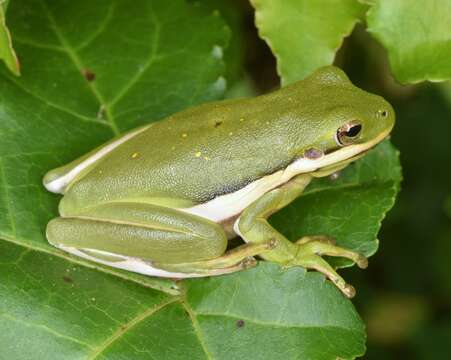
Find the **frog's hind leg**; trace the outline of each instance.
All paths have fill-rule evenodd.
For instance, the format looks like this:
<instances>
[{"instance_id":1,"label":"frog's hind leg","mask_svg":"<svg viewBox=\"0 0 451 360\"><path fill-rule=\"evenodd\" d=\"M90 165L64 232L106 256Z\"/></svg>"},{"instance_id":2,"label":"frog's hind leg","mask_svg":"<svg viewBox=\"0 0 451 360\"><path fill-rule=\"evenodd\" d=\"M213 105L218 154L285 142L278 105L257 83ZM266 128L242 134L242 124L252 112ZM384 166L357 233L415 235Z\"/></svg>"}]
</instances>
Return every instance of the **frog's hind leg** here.
<instances>
[{"instance_id":1,"label":"frog's hind leg","mask_svg":"<svg viewBox=\"0 0 451 360\"><path fill-rule=\"evenodd\" d=\"M349 250L335 246L332 238L324 236L316 236L304 237L294 243L290 241L268 223L267 219L271 214L285 206L300 195L311 179L309 175L299 175L284 185L267 193L257 200L244 210L239 219L235 223L234 228L247 244L254 244L266 242L270 239L276 240L275 249L261 254L262 258L275 262L287 267L294 266L300 266L322 272L327 277L348 297L352 297L355 292L354 288L345 281L321 256L323 255L344 257L353 260L359 267L364 268L368 265L365 256Z\"/></svg>"},{"instance_id":2,"label":"frog's hind leg","mask_svg":"<svg viewBox=\"0 0 451 360\"><path fill-rule=\"evenodd\" d=\"M71 214L51 220L47 228L47 238L51 244L75 255L107 265L148 275L179 278L215 275L236 271L255 264L252 256L257 254L268 246L264 245L246 245L239 249L224 254L227 246L227 238L221 226L209 220L174 209L147 203L139 203L117 202L94 207L76 214Z\"/></svg>"},{"instance_id":3,"label":"frog's hind leg","mask_svg":"<svg viewBox=\"0 0 451 360\"><path fill-rule=\"evenodd\" d=\"M183 279L184 278L193 278L222 275L246 269L256 265L256 261L254 257L250 256L241 258L237 261L233 261L225 255L216 259L189 263L171 264L157 263L137 258L130 258L107 252L95 250L82 250L62 245L56 246L64 251L85 259L109 266L146 275L152 276ZM257 251L261 252L259 248L251 252L255 256ZM268 249L265 245L264 250ZM246 250L243 254L247 253Z\"/></svg>"},{"instance_id":4,"label":"frog's hind leg","mask_svg":"<svg viewBox=\"0 0 451 360\"><path fill-rule=\"evenodd\" d=\"M177 272L181 271L186 272L194 272L199 276L211 276L234 272L255 266L257 262L253 256L260 255L274 248L276 242L272 241L265 242L267 243L253 244L245 244L229 251L222 256L214 259L196 262L173 264L155 263L154 265L167 271L172 271Z\"/></svg>"}]
</instances>

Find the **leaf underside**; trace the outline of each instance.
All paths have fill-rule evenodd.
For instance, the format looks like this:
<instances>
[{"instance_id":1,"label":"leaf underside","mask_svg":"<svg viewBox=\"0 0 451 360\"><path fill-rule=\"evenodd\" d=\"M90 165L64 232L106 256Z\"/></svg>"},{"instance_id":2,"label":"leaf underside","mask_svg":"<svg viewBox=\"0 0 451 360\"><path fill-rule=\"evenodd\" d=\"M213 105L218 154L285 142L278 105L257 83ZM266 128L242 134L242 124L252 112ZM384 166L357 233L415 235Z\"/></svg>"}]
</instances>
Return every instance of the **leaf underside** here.
<instances>
[{"instance_id":1,"label":"leaf underside","mask_svg":"<svg viewBox=\"0 0 451 360\"><path fill-rule=\"evenodd\" d=\"M283 84L288 84L306 77L319 67L332 64L334 60L336 52L341 45L344 37L350 34L355 24L364 14L367 7L355 0L286 0L282 1L262 0L250 0L256 11L255 20L260 36L267 42L277 59L277 68Z\"/></svg>"},{"instance_id":2,"label":"leaf underside","mask_svg":"<svg viewBox=\"0 0 451 360\"><path fill-rule=\"evenodd\" d=\"M8 1L0 0L0 59L3 60L8 69L16 76L20 75L20 64L14 49L13 49L10 32L6 24L5 14L7 9Z\"/></svg>"},{"instance_id":3,"label":"leaf underside","mask_svg":"<svg viewBox=\"0 0 451 360\"><path fill-rule=\"evenodd\" d=\"M392 71L397 79L402 83L415 83L427 80L432 81L443 81L451 78L451 2L447 0L414 1L392 0L388 1L376 0L365 0L372 5L367 15L368 30L384 45L387 50Z\"/></svg>"}]
</instances>

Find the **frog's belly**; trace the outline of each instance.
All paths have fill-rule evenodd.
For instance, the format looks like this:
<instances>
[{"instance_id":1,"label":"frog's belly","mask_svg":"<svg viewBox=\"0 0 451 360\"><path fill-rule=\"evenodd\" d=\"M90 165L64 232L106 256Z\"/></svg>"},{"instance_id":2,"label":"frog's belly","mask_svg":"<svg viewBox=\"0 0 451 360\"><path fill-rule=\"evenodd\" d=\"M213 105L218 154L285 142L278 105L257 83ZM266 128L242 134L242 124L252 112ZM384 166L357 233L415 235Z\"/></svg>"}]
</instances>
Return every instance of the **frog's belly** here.
<instances>
[{"instance_id":1,"label":"frog's belly","mask_svg":"<svg viewBox=\"0 0 451 360\"><path fill-rule=\"evenodd\" d=\"M280 186L289 181L291 178L299 173L299 169L297 165L301 161L307 160L308 166L307 170L314 170L313 162L306 159L299 159L294 162L284 170L280 170L272 174L268 175L253 182L238 191L220 196L208 202L193 207L179 209L182 211L200 216L218 223L222 223L238 215L253 202L267 192Z\"/></svg>"}]
</instances>

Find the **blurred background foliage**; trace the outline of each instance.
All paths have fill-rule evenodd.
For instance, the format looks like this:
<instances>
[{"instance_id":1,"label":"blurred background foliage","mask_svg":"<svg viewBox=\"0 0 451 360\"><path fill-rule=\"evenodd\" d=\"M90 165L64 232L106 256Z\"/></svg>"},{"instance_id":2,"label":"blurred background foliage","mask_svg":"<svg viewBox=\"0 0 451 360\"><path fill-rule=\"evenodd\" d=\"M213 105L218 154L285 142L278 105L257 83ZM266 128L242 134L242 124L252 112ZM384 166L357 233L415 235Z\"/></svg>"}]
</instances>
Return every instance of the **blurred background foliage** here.
<instances>
[{"instance_id":1,"label":"blurred background foliage","mask_svg":"<svg viewBox=\"0 0 451 360\"><path fill-rule=\"evenodd\" d=\"M391 74L386 50L365 29L365 24L358 24L337 53L335 64L343 68L356 85L368 91L382 95L392 103L397 113L397 123L391 139L400 152L403 171L402 189L395 205L384 221L379 235L380 245L378 253L370 259L370 266L366 271L342 270L343 275L359 290L354 303L367 325L368 337L366 359L444 359L450 357L449 342L451 338L451 100L451 82L435 83L424 82L413 85L400 85ZM276 60L266 43L259 38L254 23L254 11L247 1L224 2L220 0L210 0L212 8L219 7L232 30L232 40L225 57L229 72L227 97L252 96L272 90L281 85L276 70Z\"/></svg>"}]
</instances>

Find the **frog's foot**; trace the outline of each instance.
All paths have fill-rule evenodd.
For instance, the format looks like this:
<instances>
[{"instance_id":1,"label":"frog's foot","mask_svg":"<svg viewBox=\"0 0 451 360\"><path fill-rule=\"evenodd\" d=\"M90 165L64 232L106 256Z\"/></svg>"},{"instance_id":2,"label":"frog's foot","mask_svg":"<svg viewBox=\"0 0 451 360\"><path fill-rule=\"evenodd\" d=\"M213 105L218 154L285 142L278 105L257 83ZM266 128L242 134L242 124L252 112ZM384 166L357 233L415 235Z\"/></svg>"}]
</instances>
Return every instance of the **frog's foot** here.
<instances>
[{"instance_id":1,"label":"frog's foot","mask_svg":"<svg viewBox=\"0 0 451 360\"><path fill-rule=\"evenodd\" d=\"M367 259L362 255L352 251L330 244L330 240L325 237L316 238L314 237L305 237L296 243L298 250L295 256L287 265L289 266L298 265L310 269L316 270L322 273L334 283L347 297L352 298L355 294L355 290L351 285L347 284L343 278L320 256L324 255L338 257L344 257L352 260L361 268L366 268L368 264Z\"/></svg>"},{"instance_id":2,"label":"frog's foot","mask_svg":"<svg viewBox=\"0 0 451 360\"><path fill-rule=\"evenodd\" d=\"M325 236L311 236L299 239L304 242L302 244L297 243L300 247L299 253L305 252L321 256L324 255L336 257L342 257L347 258L351 260L356 263L359 268L364 269L368 267L368 261L366 257L356 252L343 248L336 246L331 243L335 240L333 238L329 238Z\"/></svg>"},{"instance_id":3,"label":"frog's foot","mask_svg":"<svg viewBox=\"0 0 451 360\"><path fill-rule=\"evenodd\" d=\"M333 239L325 236L315 236L305 237L294 243L290 241L268 223L267 218L276 211L282 208L299 196L310 181L313 174L301 174L280 187L268 192L247 207L236 221L234 225L235 232L248 244L256 244L274 241L276 246L271 250L258 255L264 259L287 266L300 266L310 269L314 269L323 273L348 297L352 297L355 293L354 288L346 283L326 261L321 258L322 255L335 256L348 258L357 263L359 267L364 268L368 265L366 258L357 253L335 246ZM327 171L336 171L337 167ZM324 172L316 175L324 175Z\"/></svg>"}]
</instances>

